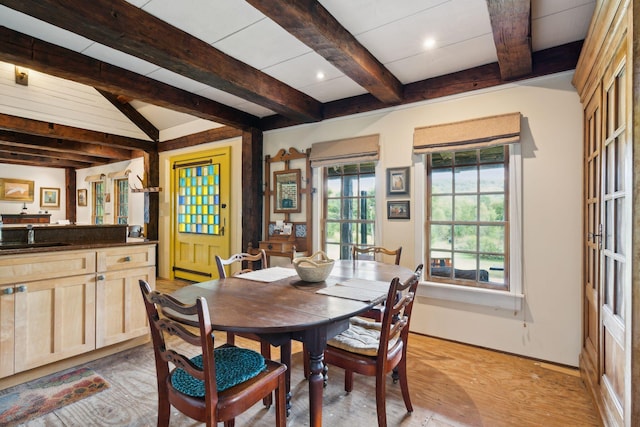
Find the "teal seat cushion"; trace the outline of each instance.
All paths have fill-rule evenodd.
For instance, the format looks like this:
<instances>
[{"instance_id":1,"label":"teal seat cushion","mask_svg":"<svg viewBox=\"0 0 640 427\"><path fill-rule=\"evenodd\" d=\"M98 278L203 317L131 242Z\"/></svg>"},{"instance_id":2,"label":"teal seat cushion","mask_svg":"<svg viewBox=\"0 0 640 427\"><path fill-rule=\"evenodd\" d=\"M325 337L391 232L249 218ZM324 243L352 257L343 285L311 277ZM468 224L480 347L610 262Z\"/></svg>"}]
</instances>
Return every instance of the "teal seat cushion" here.
<instances>
[{"instance_id":1,"label":"teal seat cushion","mask_svg":"<svg viewBox=\"0 0 640 427\"><path fill-rule=\"evenodd\" d=\"M266 369L266 365L264 357L260 354L252 350L234 347L227 347L225 348L219 348L214 350L215 358L216 378L217 390L220 392L250 379L254 377ZM175 389L184 394L194 397L204 397L205 393L204 381L195 378L182 369L179 368L174 370L171 376L171 383ZM203 360L201 354L190 359L192 363L200 368L203 368Z\"/></svg>"}]
</instances>

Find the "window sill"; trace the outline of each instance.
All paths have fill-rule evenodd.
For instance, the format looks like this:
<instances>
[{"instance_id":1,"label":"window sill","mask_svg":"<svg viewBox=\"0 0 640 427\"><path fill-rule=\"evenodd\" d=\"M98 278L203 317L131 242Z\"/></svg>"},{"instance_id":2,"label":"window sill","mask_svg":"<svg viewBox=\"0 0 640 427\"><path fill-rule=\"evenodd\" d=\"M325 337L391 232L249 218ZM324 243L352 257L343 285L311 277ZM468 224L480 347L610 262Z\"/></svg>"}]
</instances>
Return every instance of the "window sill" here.
<instances>
[{"instance_id":1,"label":"window sill","mask_svg":"<svg viewBox=\"0 0 640 427\"><path fill-rule=\"evenodd\" d=\"M450 285L431 282L421 282L417 291L417 296L434 299L459 302L469 304L485 306L502 309L517 311L521 311L524 295L509 292L486 289L465 287L454 285Z\"/></svg>"}]
</instances>

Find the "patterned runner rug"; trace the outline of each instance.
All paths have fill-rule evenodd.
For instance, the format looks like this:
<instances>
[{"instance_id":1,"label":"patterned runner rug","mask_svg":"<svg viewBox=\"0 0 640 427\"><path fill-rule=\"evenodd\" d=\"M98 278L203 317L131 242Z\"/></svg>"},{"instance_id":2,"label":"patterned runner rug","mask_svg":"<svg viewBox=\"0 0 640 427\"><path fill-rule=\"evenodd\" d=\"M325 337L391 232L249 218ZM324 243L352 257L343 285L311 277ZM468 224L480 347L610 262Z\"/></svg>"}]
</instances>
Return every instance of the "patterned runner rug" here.
<instances>
[{"instance_id":1,"label":"patterned runner rug","mask_svg":"<svg viewBox=\"0 0 640 427\"><path fill-rule=\"evenodd\" d=\"M88 397L109 387L108 383L104 379L89 368L80 368L55 374L5 390L0 397L0 426L11 426L26 422L56 410L69 404Z\"/></svg>"}]
</instances>

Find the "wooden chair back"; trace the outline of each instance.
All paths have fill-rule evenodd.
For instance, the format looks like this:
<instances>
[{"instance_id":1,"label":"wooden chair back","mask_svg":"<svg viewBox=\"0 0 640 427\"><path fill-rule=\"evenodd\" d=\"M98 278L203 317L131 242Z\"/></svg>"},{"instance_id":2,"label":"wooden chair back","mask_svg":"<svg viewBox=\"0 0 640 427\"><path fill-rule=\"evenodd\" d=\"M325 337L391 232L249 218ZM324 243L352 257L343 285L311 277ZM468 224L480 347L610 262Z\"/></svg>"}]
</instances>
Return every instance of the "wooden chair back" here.
<instances>
[{"instance_id":1,"label":"wooden chair back","mask_svg":"<svg viewBox=\"0 0 640 427\"><path fill-rule=\"evenodd\" d=\"M409 326L418 283L422 274L423 265L421 263L410 278L401 283L397 277L392 280L385 303L385 308L381 323L367 322L360 324L353 319L350 329L329 341L325 354L325 362L329 365L334 365L345 369L345 391L350 392L353 388L353 374L358 373L363 375L376 377L376 407L379 427L386 427L386 380L385 375L392 371L397 374L404 402L408 412L413 411L408 385L407 374L407 346L409 334ZM355 334L370 338L372 333L377 336L377 349L370 348L353 347L353 343L363 343L369 340L353 339ZM352 340L339 340L342 335ZM375 341L370 344L375 346ZM374 355L369 350L375 351Z\"/></svg>"},{"instance_id":2,"label":"wooden chair back","mask_svg":"<svg viewBox=\"0 0 640 427\"><path fill-rule=\"evenodd\" d=\"M362 255L368 254L373 259L380 258L379 254L391 256L394 256L394 263L399 266L401 257L402 250L402 246L401 246L394 250L378 246L364 246L352 245L352 259L357 260Z\"/></svg>"},{"instance_id":3,"label":"wooden chair back","mask_svg":"<svg viewBox=\"0 0 640 427\"><path fill-rule=\"evenodd\" d=\"M227 259L224 259L217 255L215 257L217 267L220 278L227 278L225 267L238 262L242 263L241 270L233 274L235 275L268 267L266 253L263 249L259 249L257 253L253 255L248 253L238 253L233 255Z\"/></svg>"},{"instance_id":4,"label":"wooden chair back","mask_svg":"<svg viewBox=\"0 0 640 427\"><path fill-rule=\"evenodd\" d=\"M159 403L158 408L158 426L168 426L171 406L193 419L203 422L208 426L216 426L218 422L225 422L225 425L232 425L235 417L276 389L276 424L284 427L286 420L285 411L284 375L286 367L266 359L267 369L257 376L224 391L224 394L219 394L216 381L216 370L213 331L206 299L200 296L193 305L186 305L168 295L152 290L145 280L139 282L149 321L156 364ZM201 398L187 395L174 388L169 363L185 371L194 378L204 382L205 395ZM202 355L202 368L196 366L185 352L193 353L193 348L197 348L197 352ZM176 320L184 315L185 321ZM180 339L167 339L169 335ZM175 316L169 317L164 313L171 313Z\"/></svg>"}]
</instances>

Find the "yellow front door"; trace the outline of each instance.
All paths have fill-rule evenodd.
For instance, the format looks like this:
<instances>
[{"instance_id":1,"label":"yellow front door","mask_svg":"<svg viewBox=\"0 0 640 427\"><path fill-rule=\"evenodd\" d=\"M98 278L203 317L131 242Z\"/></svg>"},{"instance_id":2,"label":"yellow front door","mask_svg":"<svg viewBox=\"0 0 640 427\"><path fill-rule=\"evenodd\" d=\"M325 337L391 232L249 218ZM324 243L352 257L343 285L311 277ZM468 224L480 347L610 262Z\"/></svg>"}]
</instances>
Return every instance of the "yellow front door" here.
<instances>
[{"instance_id":1,"label":"yellow front door","mask_svg":"<svg viewBox=\"0 0 640 427\"><path fill-rule=\"evenodd\" d=\"M210 280L218 277L215 261L215 254L227 259L230 249L229 217L230 185L230 146L209 151L171 157L172 173L172 249L171 253L173 277L196 281Z\"/></svg>"}]
</instances>

